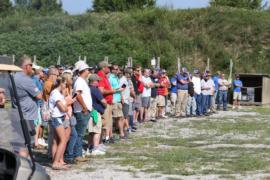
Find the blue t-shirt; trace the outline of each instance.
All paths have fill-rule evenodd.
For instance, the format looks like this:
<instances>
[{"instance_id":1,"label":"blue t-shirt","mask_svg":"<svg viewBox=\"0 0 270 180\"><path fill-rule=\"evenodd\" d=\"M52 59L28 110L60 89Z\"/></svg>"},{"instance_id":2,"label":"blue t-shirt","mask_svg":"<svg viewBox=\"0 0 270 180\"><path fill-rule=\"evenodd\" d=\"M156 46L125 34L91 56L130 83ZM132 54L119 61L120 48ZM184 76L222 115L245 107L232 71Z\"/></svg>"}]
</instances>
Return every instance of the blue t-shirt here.
<instances>
[{"instance_id":1,"label":"blue t-shirt","mask_svg":"<svg viewBox=\"0 0 270 180\"><path fill-rule=\"evenodd\" d=\"M93 86L90 86L91 92L92 101L93 105L93 108L99 112L101 114L103 114L105 110L105 108L101 101L101 100L105 98L103 96L102 94L98 88Z\"/></svg>"},{"instance_id":2,"label":"blue t-shirt","mask_svg":"<svg viewBox=\"0 0 270 180\"><path fill-rule=\"evenodd\" d=\"M234 88L234 92L241 92L241 87L244 86L243 85L241 80L234 80L233 82ZM240 87L238 87L235 85L242 86Z\"/></svg>"},{"instance_id":3,"label":"blue t-shirt","mask_svg":"<svg viewBox=\"0 0 270 180\"><path fill-rule=\"evenodd\" d=\"M183 84L179 81L182 80L188 81L188 77L178 73L176 77L177 81L177 89L182 90L188 90L188 84Z\"/></svg>"},{"instance_id":4,"label":"blue t-shirt","mask_svg":"<svg viewBox=\"0 0 270 180\"><path fill-rule=\"evenodd\" d=\"M36 76L32 76L32 78L39 91L42 92L43 88L43 84L41 80L37 77ZM41 107L43 103L43 100L38 100L36 101L38 106Z\"/></svg>"},{"instance_id":5,"label":"blue t-shirt","mask_svg":"<svg viewBox=\"0 0 270 180\"><path fill-rule=\"evenodd\" d=\"M218 84L218 80L221 78L219 76L215 76L211 79L213 79L215 86L215 90L218 91L219 85Z\"/></svg>"},{"instance_id":6,"label":"blue t-shirt","mask_svg":"<svg viewBox=\"0 0 270 180\"><path fill-rule=\"evenodd\" d=\"M177 93L177 81L176 77L172 77L170 81L171 81L171 86L170 91L173 93ZM173 85L174 82L176 85Z\"/></svg>"},{"instance_id":7,"label":"blue t-shirt","mask_svg":"<svg viewBox=\"0 0 270 180\"><path fill-rule=\"evenodd\" d=\"M120 82L119 78L115 75L114 74L110 74L109 78L109 82L110 82L112 88L115 89L119 89L120 87ZM115 93L113 95L113 103L117 103L121 102L121 93L119 92Z\"/></svg>"}]
</instances>

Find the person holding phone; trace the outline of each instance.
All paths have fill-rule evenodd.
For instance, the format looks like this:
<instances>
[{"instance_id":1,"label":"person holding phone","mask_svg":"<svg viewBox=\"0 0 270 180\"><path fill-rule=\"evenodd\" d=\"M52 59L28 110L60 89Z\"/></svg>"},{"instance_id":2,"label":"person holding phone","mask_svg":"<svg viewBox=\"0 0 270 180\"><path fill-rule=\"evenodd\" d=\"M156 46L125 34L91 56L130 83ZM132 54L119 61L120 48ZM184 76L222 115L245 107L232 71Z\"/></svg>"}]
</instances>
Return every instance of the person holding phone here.
<instances>
[{"instance_id":1,"label":"person holding phone","mask_svg":"<svg viewBox=\"0 0 270 180\"><path fill-rule=\"evenodd\" d=\"M122 94L121 94L124 90L125 89L120 86L120 81L118 77L118 73L120 72L118 65L113 65L111 69L111 73L109 77L109 81L111 85L112 89L113 89L116 91L113 95L112 115L113 119L114 118L119 129L120 137L121 139L125 139L126 137L126 135L124 129L124 117L122 109L122 103L121 105L122 99Z\"/></svg>"},{"instance_id":2,"label":"person holding phone","mask_svg":"<svg viewBox=\"0 0 270 180\"><path fill-rule=\"evenodd\" d=\"M65 71L62 75L62 76L65 80L67 83L66 88L64 93L67 106L68 110L65 116L64 126L65 130L65 134L67 139L68 140L64 158L65 159L65 163L69 164L73 164L75 163L73 155L73 152L77 137L77 132L75 128L76 122L76 120L73 115L73 111L72 106L73 104L76 100L77 93L74 93L72 96L73 91L72 86L73 82L72 77L72 73L67 71Z\"/></svg>"},{"instance_id":3,"label":"person holding phone","mask_svg":"<svg viewBox=\"0 0 270 180\"><path fill-rule=\"evenodd\" d=\"M57 170L67 170L68 168L65 163L64 160L64 154L67 142L67 138L65 132L64 124L65 116L68 111L68 109L67 104L64 97L67 82L66 81L63 77L61 77L57 79L52 92L49 98L49 106L51 113L52 118L49 122L52 128L53 133L52 152L52 158L53 162L52 165L52 169Z\"/></svg>"}]
</instances>

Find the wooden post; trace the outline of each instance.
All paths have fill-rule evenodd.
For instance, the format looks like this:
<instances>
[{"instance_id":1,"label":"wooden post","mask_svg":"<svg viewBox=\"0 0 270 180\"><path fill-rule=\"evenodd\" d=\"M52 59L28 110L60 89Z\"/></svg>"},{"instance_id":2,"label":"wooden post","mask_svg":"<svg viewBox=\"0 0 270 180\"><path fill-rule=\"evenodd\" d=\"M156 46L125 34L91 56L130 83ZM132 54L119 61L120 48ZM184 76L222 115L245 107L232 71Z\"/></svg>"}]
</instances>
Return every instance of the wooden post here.
<instances>
[{"instance_id":1,"label":"wooden post","mask_svg":"<svg viewBox=\"0 0 270 180\"><path fill-rule=\"evenodd\" d=\"M61 56L58 56L57 65L61 65Z\"/></svg>"},{"instance_id":2,"label":"wooden post","mask_svg":"<svg viewBox=\"0 0 270 180\"><path fill-rule=\"evenodd\" d=\"M80 61L81 60L81 56L79 56L78 61Z\"/></svg>"},{"instance_id":3,"label":"wooden post","mask_svg":"<svg viewBox=\"0 0 270 180\"><path fill-rule=\"evenodd\" d=\"M133 61L132 57L128 57L127 67L130 68L134 67L133 66Z\"/></svg>"},{"instance_id":4,"label":"wooden post","mask_svg":"<svg viewBox=\"0 0 270 180\"><path fill-rule=\"evenodd\" d=\"M157 60L157 68L160 69L160 57L158 57Z\"/></svg>"},{"instance_id":5,"label":"wooden post","mask_svg":"<svg viewBox=\"0 0 270 180\"><path fill-rule=\"evenodd\" d=\"M15 55L12 55L13 66L15 63Z\"/></svg>"},{"instance_id":6,"label":"wooden post","mask_svg":"<svg viewBox=\"0 0 270 180\"><path fill-rule=\"evenodd\" d=\"M152 60L151 58L151 66L154 68L156 68L157 64L156 60L157 61L155 58L155 56Z\"/></svg>"},{"instance_id":7,"label":"wooden post","mask_svg":"<svg viewBox=\"0 0 270 180\"><path fill-rule=\"evenodd\" d=\"M87 59L85 55L84 58L84 62L87 63Z\"/></svg>"},{"instance_id":8,"label":"wooden post","mask_svg":"<svg viewBox=\"0 0 270 180\"><path fill-rule=\"evenodd\" d=\"M230 72L228 80L229 83L232 83L232 77L233 65L233 61L234 60L230 59Z\"/></svg>"},{"instance_id":9,"label":"wooden post","mask_svg":"<svg viewBox=\"0 0 270 180\"><path fill-rule=\"evenodd\" d=\"M207 63L205 72L208 71L210 71L210 60L211 59L207 58Z\"/></svg>"},{"instance_id":10,"label":"wooden post","mask_svg":"<svg viewBox=\"0 0 270 180\"><path fill-rule=\"evenodd\" d=\"M34 55L33 58L33 64L36 65L37 65L36 55Z\"/></svg>"},{"instance_id":11,"label":"wooden post","mask_svg":"<svg viewBox=\"0 0 270 180\"><path fill-rule=\"evenodd\" d=\"M105 56L104 59L105 62L109 63L109 59L108 56Z\"/></svg>"},{"instance_id":12,"label":"wooden post","mask_svg":"<svg viewBox=\"0 0 270 180\"><path fill-rule=\"evenodd\" d=\"M177 65L178 73L182 72L181 71L181 60L178 56L177 61Z\"/></svg>"}]
</instances>

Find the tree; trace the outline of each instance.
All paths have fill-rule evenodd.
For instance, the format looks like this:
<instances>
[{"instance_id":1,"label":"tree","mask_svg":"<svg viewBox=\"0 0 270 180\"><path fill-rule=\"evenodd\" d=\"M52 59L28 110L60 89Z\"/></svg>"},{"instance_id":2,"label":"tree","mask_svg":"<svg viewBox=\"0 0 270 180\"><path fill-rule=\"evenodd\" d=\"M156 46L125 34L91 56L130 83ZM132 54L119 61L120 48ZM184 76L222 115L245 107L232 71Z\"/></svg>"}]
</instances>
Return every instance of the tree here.
<instances>
[{"instance_id":1,"label":"tree","mask_svg":"<svg viewBox=\"0 0 270 180\"><path fill-rule=\"evenodd\" d=\"M62 2L58 0L32 0L31 4L31 8L36 9L34 10L39 10L47 12L56 11L61 11L62 7Z\"/></svg>"},{"instance_id":2,"label":"tree","mask_svg":"<svg viewBox=\"0 0 270 180\"><path fill-rule=\"evenodd\" d=\"M23 8L31 10L31 9L46 12L57 11L61 11L62 6L62 2L59 0L15 0L15 3L16 7L21 8Z\"/></svg>"},{"instance_id":3,"label":"tree","mask_svg":"<svg viewBox=\"0 0 270 180\"><path fill-rule=\"evenodd\" d=\"M98 12L105 11L124 11L132 9L142 9L155 6L156 2L156 0L94 0L93 3L93 7L94 11Z\"/></svg>"},{"instance_id":4,"label":"tree","mask_svg":"<svg viewBox=\"0 0 270 180\"><path fill-rule=\"evenodd\" d=\"M8 0L0 0L0 15L6 14L8 12L12 9L12 5L10 1Z\"/></svg>"},{"instance_id":5,"label":"tree","mask_svg":"<svg viewBox=\"0 0 270 180\"><path fill-rule=\"evenodd\" d=\"M260 9L262 6L262 0L211 0L210 2L211 6L226 6L239 8L254 9Z\"/></svg>"}]
</instances>

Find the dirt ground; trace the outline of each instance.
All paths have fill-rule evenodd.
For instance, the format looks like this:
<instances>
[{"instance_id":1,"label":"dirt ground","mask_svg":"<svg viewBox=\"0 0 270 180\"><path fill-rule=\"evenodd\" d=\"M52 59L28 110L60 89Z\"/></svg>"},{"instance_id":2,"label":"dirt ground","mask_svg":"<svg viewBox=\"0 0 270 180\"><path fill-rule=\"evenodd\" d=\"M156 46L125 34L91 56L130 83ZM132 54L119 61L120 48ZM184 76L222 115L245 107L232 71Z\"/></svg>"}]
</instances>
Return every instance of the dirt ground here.
<instances>
[{"instance_id":1,"label":"dirt ground","mask_svg":"<svg viewBox=\"0 0 270 180\"><path fill-rule=\"evenodd\" d=\"M54 171L49 167L49 163L46 159L46 155L42 152L37 155L53 179L77 180L92 179L118 180L141 179L167 179L171 180L178 179L270 179L270 108L262 108L254 107L252 108L247 108L237 111L218 112L218 113L208 117L175 119L171 118L160 120L156 123L149 122L142 125L136 133L131 134L129 140L124 140L109 146L107 155L103 157L92 157L89 162L75 165L68 171Z\"/></svg>"}]
</instances>

